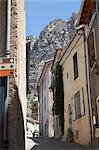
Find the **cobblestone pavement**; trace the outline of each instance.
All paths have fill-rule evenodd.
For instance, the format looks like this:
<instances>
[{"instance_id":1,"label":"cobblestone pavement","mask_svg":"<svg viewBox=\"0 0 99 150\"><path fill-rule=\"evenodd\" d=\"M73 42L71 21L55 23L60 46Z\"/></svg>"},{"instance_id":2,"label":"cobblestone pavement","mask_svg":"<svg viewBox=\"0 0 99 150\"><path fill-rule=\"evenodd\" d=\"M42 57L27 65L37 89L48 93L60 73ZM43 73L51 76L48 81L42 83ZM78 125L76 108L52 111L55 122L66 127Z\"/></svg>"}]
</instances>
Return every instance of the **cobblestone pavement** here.
<instances>
[{"instance_id":1,"label":"cobblestone pavement","mask_svg":"<svg viewBox=\"0 0 99 150\"><path fill-rule=\"evenodd\" d=\"M97 150L93 148L93 149L88 147L84 147L80 145L71 143L64 142L58 139L54 138L49 138L41 137L39 138L35 138L34 141L40 144L39 145L36 149L36 146L33 150L35 149L36 150Z\"/></svg>"}]
</instances>

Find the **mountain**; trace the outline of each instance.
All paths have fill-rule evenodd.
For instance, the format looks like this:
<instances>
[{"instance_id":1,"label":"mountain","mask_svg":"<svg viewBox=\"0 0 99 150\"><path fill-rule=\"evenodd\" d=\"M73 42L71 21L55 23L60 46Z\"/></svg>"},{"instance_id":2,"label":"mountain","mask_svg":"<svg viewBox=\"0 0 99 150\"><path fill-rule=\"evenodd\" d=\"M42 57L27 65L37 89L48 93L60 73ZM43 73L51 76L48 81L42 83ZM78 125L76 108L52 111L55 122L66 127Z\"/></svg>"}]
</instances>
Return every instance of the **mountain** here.
<instances>
[{"instance_id":1,"label":"mountain","mask_svg":"<svg viewBox=\"0 0 99 150\"><path fill-rule=\"evenodd\" d=\"M29 81L29 90L28 99L31 101L37 97L37 83L41 73L44 63L44 61L53 57L56 50L56 49L60 48L64 48L69 42L75 32L75 22L77 18L77 13L73 13L71 17L68 22L63 21L65 20L60 19L56 19L50 22L43 30L40 34L39 36L33 44L33 45L30 58Z\"/></svg>"}]
</instances>

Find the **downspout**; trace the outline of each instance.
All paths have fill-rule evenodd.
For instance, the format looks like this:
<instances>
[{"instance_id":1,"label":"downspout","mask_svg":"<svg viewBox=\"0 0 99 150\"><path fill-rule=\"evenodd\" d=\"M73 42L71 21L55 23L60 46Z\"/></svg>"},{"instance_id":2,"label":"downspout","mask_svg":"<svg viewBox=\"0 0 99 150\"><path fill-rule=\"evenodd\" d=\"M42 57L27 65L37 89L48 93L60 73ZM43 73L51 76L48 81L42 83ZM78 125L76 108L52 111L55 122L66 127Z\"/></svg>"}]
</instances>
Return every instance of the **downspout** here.
<instances>
[{"instance_id":1,"label":"downspout","mask_svg":"<svg viewBox=\"0 0 99 150\"><path fill-rule=\"evenodd\" d=\"M10 23L11 9L11 0L7 0L7 33L6 44L5 57L9 58L10 56ZM6 86L7 90L6 92L7 94L5 102L5 117L4 132L4 138L7 139L8 137L8 129L7 131L8 127L8 120L7 122L8 118L8 113L7 115L8 109L8 105L9 91L9 77L7 77L7 88Z\"/></svg>"},{"instance_id":2,"label":"downspout","mask_svg":"<svg viewBox=\"0 0 99 150\"><path fill-rule=\"evenodd\" d=\"M5 57L10 57L10 25L11 19L10 21L11 15L11 0L7 0L7 37L6 44Z\"/></svg>"},{"instance_id":3,"label":"downspout","mask_svg":"<svg viewBox=\"0 0 99 150\"><path fill-rule=\"evenodd\" d=\"M89 107L88 113L89 117L88 115L89 121L89 136L90 140L89 143L92 147L93 145L93 141L92 143L93 135L93 124L92 126L93 122L92 113L91 105L91 101L90 86L90 82L89 69L89 65L88 58L89 60L88 55L88 51L86 38L85 29L85 25L82 25L76 28L78 34L81 35L85 36L84 37L84 50L85 64L86 79L86 87L87 91L88 103L88 109ZM78 31L81 29L83 33L79 34L79 32Z\"/></svg>"},{"instance_id":4,"label":"downspout","mask_svg":"<svg viewBox=\"0 0 99 150\"><path fill-rule=\"evenodd\" d=\"M83 29L84 35L84 48L85 58L85 62L86 76L86 85L87 91L88 101L89 115L89 124L90 128L89 126L90 130L89 128L90 139L90 143L89 143L92 147L93 145L93 139L92 141L93 137L93 121L92 114L91 99L90 88L90 84L89 69L89 63L88 59L89 61L88 54L88 50L86 38L85 32Z\"/></svg>"}]
</instances>

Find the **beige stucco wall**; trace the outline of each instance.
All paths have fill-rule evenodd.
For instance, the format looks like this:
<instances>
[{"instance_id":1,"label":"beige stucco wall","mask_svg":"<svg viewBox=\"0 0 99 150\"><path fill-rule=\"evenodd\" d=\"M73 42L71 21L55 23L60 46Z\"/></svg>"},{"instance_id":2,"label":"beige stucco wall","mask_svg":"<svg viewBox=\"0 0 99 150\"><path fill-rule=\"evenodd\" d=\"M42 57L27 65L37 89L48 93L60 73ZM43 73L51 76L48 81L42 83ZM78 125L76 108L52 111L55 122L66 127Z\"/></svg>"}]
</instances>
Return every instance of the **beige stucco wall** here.
<instances>
[{"instance_id":1,"label":"beige stucco wall","mask_svg":"<svg viewBox=\"0 0 99 150\"><path fill-rule=\"evenodd\" d=\"M62 67L63 67L63 73L64 91L64 135L66 138L68 128L69 128L68 110L68 105L71 104L71 97L73 97L83 86L84 92L84 98L85 110L85 114L84 116L80 118L75 120L76 121L72 121L72 127L74 134L74 141L81 144L86 145L90 144L89 143L89 130L88 107L87 91L86 88L86 80L85 65L85 61L84 46L83 39L82 37L76 45L71 52L69 56L65 61L65 62ZM78 64L78 77L75 81L74 78L73 61L73 56L75 53L76 52L77 52ZM79 137L77 140L76 137L76 130L79 130ZM68 73L68 80L67 77L67 71ZM69 51L70 51L69 47L68 50Z\"/></svg>"},{"instance_id":2,"label":"beige stucco wall","mask_svg":"<svg viewBox=\"0 0 99 150\"><path fill-rule=\"evenodd\" d=\"M44 69L42 73L42 75L38 84L39 86L39 100L40 106L39 104L40 114L40 132L42 136L46 136L50 137L54 136L53 121L53 115L52 111L53 103L53 97L52 92L50 88L51 84L51 69L52 61L50 62L51 61L47 62L46 61Z\"/></svg>"},{"instance_id":3,"label":"beige stucco wall","mask_svg":"<svg viewBox=\"0 0 99 150\"><path fill-rule=\"evenodd\" d=\"M98 114L96 107L96 100L99 95L99 39L98 41L99 37L99 29L97 19L97 14L95 18L92 22L92 18L89 25L89 28L87 24L85 27L85 32L87 39L90 32L93 32L94 36L94 40L95 52L95 60L94 64L92 68L90 66L88 62L88 66L89 84L89 90L92 92L89 92L91 104L92 117L92 119L94 115L95 119L94 123L92 123L92 139L93 145L99 146L99 138L96 138L95 135L95 130L97 126L97 112ZM88 52L88 46L86 43L86 49ZM87 55L88 59L89 61L89 58Z\"/></svg>"}]
</instances>

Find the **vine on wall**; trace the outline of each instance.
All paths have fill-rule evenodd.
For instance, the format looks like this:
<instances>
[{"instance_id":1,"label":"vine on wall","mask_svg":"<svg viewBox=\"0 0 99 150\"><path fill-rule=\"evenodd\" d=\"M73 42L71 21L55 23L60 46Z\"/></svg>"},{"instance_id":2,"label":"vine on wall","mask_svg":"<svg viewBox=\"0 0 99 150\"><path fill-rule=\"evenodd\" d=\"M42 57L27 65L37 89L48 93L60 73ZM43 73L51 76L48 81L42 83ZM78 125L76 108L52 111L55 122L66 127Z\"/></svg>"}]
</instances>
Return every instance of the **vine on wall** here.
<instances>
[{"instance_id":1,"label":"vine on wall","mask_svg":"<svg viewBox=\"0 0 99 150\"><path fill-rule=\"evenodd\" d=\"M62 72L62 67L58 64L60 63L57 63L55 69L53 73L54 75L54 79L53 92L54 98L53 96L54 103L53 107L54 115L59 115L59 120L61 128L61 133L63 136L64 130L64 100L63 87Z\"/></svg>"}]
</instances>

